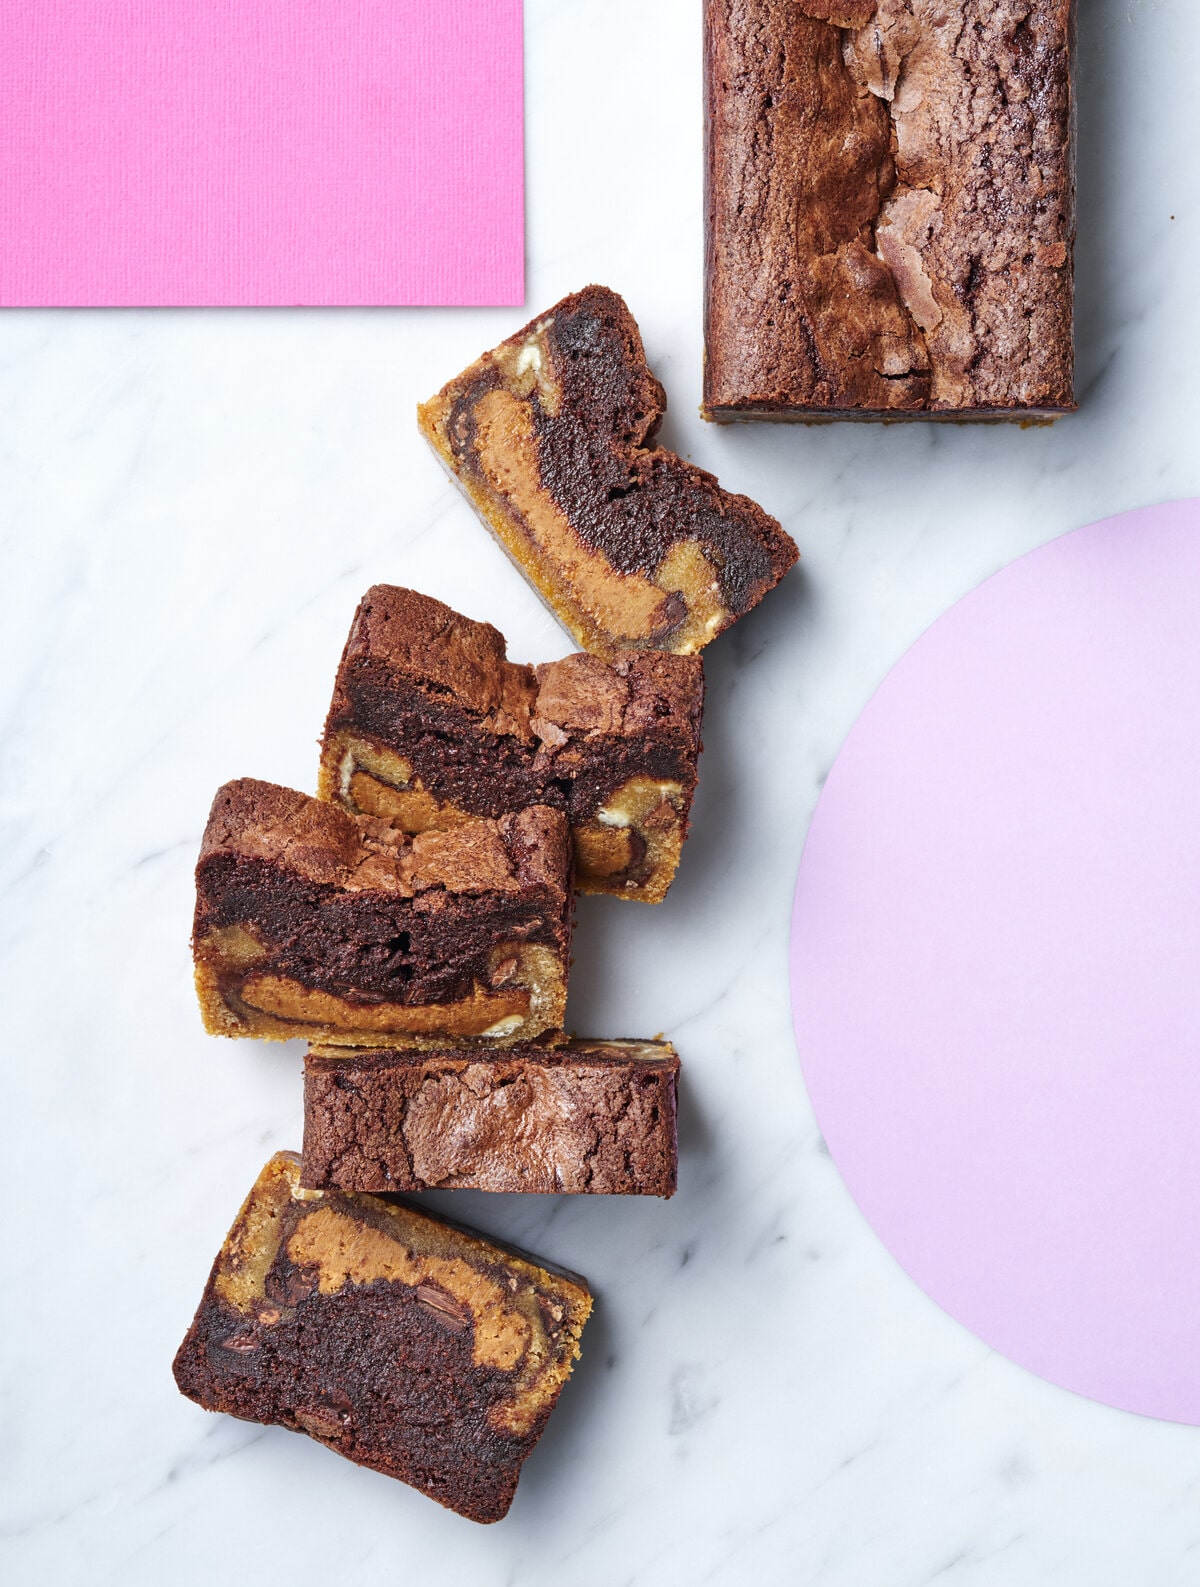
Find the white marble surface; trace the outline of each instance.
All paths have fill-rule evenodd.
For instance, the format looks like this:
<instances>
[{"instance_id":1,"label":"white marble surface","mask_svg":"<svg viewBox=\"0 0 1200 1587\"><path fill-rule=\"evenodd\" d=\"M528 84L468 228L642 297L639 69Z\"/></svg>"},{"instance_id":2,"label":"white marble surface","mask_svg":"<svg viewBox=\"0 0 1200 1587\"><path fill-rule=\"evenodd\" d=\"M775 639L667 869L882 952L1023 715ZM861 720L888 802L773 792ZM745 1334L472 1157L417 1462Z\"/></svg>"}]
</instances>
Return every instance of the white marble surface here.
<instances>
[{"instance_id":1,"label":"white marble surface","mask_svg":"<svg viewBox=\"0 0 1200 1587\"><path fill-rule=\"evenodd\" d=\"M665 439L777 513L803 546L805 569L713 650L701 795L680 881L661 909L583 901L571 1021L596 1034L670 1033L685 1054L681 1191L672 1203L462 1196L455 1211L590 1275L600 1300L582 1361L504 1523L481 1529L292 1435L206 1415L177 1395L168 1370L216 1246L263 1157L300 1138L299 1050L205 1038L192 1003L188 957L190 870L210 795L223 778L251 773L309 788L333 668L357 595L376 579L415 584L503 627L518 659L543 659L570 647L447 484L414 432L413 403L524 317L510 312L22 313L0 315L0 522L3 531L1 965L5 1012L3 1574L12 1583L197 1584L229 1579L665 1587L725 1584L1173 1587L1200 1581L1200 1431L1137 1420L1052 1389L993 1355L917 1292L867 1230L820 1145L793 1050L785 951L791 890L808 817L835 750L874 684L926 624L992 569L1068 528L1132 505L1197 493L1195 13L1191 0L1081 0L1080 415L1050 430L928 428L708 429L699 420L699 9L689 0L528 0L529 311L594 278L626 292L672 402Z\"/></svg>"}]
</instances>

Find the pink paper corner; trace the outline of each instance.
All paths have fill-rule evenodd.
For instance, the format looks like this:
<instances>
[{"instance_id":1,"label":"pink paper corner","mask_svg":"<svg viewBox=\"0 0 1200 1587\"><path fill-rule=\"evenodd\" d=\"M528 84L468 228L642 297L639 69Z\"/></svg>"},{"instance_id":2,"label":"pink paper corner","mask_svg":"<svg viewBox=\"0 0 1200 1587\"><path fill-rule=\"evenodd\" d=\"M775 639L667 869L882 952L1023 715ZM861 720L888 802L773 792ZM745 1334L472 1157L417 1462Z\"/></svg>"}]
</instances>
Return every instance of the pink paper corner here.
<instances>
[{"instance_id":1,"label":"pink paper corner","mask_svg":"<svg viewBox=\"0 0 1200 1587\"><path fill-rule=\"evenodd\" d=\"M0 66L0 303L6 306L407 305L520 306L524 300L522 0L405 0L123 0L11 0Z\"/></svg>"}]
</instances>

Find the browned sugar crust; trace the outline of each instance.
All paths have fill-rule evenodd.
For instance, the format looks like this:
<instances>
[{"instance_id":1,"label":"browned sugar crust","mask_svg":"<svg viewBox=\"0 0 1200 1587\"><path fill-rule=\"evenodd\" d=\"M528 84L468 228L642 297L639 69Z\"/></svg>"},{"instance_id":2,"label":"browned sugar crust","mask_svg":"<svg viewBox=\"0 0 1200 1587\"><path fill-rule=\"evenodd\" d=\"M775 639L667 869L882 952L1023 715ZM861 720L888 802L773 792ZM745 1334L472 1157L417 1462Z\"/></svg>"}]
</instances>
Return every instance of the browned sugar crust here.
<instances>
[{"instance_id":1,"label":"browned sugar crust","mask_svg":"<svg viewBox=\"0 0 1200 1587\"><path fill-rule=\"evenodd\" d=\"M703 413L709 418L863 418L1048 419L1073 409L1073 0L706 0L706 351Z\"/></svg>"},{"instance_id":2,"label":"browned sugar crust","mask_svg":"<svg viewBox=\"0 0 1200 1587\"><path fill-rule=\"evenodd\" d=\"M610 662L584 652L535 668L508 662L502 635L413 590L375 585L361 601L340 664L323 737L319 794L354 813L378 815L413 833L457 826L469 816L494 816L538 802L565 810L573 831L577 889L654 902L663 898L676 869L696 783L704 689L701 659L653 651L619 651Z\"/></svg>"},{"instance_id":3,"label":"browned sugar crust","mask_svg":"<svg viewBox=\"0 0 1200 1587\"><path fill-rule=\"evenodd\" d=\"M432 890L458 894L520 892L532 886L550 886L566 896L566 829L559 812L538 806L495 821L478 820L453 831L410 836L380 820L355 816L310 796L256 779L244 778L225 784L216 794L201 845L200 864L222 855L276 864L305 879L355 892L380 891L412 899Z\"/></svg>"},{"instance_id":4,"label":"browned sugar crust","mask_svg":"<svg viewBox=\"0 0 1200 1587\"><path fill-rule=\"evenodd\" d=\"M216 1260L193 1322L174 1361L179 1390L207 1409L302 1432L347 1458L410 1484L452 1510L479 1522L497 1521L508 1511L523 1462L537 1442L571 1369L592 1301L585 1282L405 1204L362 1196L301 1190L298 1157L281 1152L263 1168Z\"/></svg>"},{"instance_id":5,"label":"browned sugar crust","mask_svg":"<svg viewBox=\"0 0 1200 1587\"><path fill-rule=\"evenodd\" d=\"M572 912L570 835L562 812L538 805L495 820L470 820L449 831L409 836L378 819L358 816L276 785L246 779L222 787L214 801L198 862L194 946L197 987L207 1027L215 1034L294 1037L365 1046L387 1035L420 1041L470 1036L497 1042L531 1040L562 1025Z\"/></svg>"},{"instance_id":6,"label":"browned sugar crust","mask_svg":"<svg viewBox=\"0 0 1200 1587\"><path fill-rule=\"evenodd\" d=\"M665 407L664 392L647 367L639 331L623 300L605 287L590 286L560 302L479 360L418 410L421 428L494 535L583 648L608 657L621 650L650 648L692 655L759 602L795 562L797 549L778 524L749 499L721 490L715 478L652 443Z\"/></svg>"},{"instance_id":7,"label":"browned sugar crust","mask_svg":"<svg viewBox=\"0 0 1200 1587\"><path fill-rule=\"evenodd\" d=\"M574 1041L559 1049L518 1048L487 1059L460 1048L435 1052L310 1050L305 1063L305 1115L302 1183L315 1187L382 1192L465 1188L501 1192L673 1195L677 1182L676 1093L679 1059L670 1043Z\"/></svg>"}]
</instances>

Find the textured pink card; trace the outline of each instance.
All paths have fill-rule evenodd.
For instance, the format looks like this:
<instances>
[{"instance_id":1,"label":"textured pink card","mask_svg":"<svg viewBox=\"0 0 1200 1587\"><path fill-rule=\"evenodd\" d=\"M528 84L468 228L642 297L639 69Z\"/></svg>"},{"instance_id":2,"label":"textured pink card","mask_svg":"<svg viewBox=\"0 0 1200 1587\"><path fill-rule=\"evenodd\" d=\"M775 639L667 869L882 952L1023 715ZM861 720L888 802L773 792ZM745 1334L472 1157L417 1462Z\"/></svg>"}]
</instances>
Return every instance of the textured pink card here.
<instances>
[{"instance_id":1,"label":"textured pink card","mask_svg":"<svg viewBox=\"0 0 1200 1587\"><path fill-rule=\"evenodd\" d=\"M520 305L524 300L522 0L6 0L0 72L0 304L11 305Z\"/></svg>"},{"instance_id":2,"label":"textured pink card","mask_svg":"<svg viewBox=\"0 0 1200 1587\"><path fill-rule=\"evenodd\" d=\"M804 852L796 894L792 970L796 1030L806 1078L822 1131L854 1197L891 1252L929 1294L992 1346L1054 1382L1125 1409L1200 1425L1200 507L1187 501L1130 513L1070 534L1011 565L954 607L903 657L854 727L825 786Z\"/></svg>"}]
</instances>

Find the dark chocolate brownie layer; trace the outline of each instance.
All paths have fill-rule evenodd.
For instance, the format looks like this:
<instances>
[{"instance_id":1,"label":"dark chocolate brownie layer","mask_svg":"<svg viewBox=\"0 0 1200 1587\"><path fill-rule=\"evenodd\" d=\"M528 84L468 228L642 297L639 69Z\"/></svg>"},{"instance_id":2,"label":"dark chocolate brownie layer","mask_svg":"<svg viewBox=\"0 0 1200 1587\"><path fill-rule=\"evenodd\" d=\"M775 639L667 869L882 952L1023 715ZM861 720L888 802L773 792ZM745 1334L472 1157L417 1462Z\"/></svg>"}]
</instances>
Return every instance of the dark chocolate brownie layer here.
<instances>
[{"instance_id":1,"label":"dark chocolate brownie layer","mask_svg":"<svg viewBox=\"0 0 1200 1587\"><path fill-rule=\"evenodd\" d=\"M706 0L707 254L705 412L708 417L1052 417L1074 407L1072 325L1074 212L1071 0Z\"/></svg>"},{"instance_id":2,"label":"dark chocolate brownie layer","mask_svg":"<svg viewBox=\"0 0 1200 1587\"><path fill-rule=\"evenodd\" d=\"M369 1004L386 999L414 1003L447 1002L470 995L473 983L490 979L490 957L497 942L543 944L555 951L561 946L562 917L545 912L546 899L524 895L441 892L429 908L416 909L413 897L386 890L346 890L332 883L317 883L272 861L218 854L204 863L199 884L203 906L196 915L197 938L234 926L250 927L268 951L258 963L257 973L285 975L308 986Z\"/></svg>"},{"instance_id":3,"label":"dark chocolate brownie layer","mask_svg":"<svg viewBox=\"0 0 1200 1587\"><path fill-rule=\"evenodd\" d=\"M310 1050L305 1063L305 1117L302 1183L313 1187L382 1192L453 1188L517 1192L673 1195L677 1183L676 1088L679 1063L674 1049L666 1042L603 1042L574 1040L561 1049L515 1048L486 1059L462 1048L435 1052Z\"/></svg>"},{"instance_id":4,"label":"dark chocolate brownie layer","mask_svg":"<svg viewBox=\"0 0 1200 1587\"><path fill-rule=\"evenodd\" d=\"M606 288L591 286L563 300L466 371L420 410L422 428L498 538L583 646L605 656L621 649L646 647L692 654L759 602L796 560L796 547L779 525L750 500L721 490L715 478L652 443L666 404L662 388L649 372L636 323L621 298Z\"/></svg>"},{"instance_id":5,"label":"dark chocolate brownie layer","mask_svg":"<svg viewBox=\"0 0 1200 1587\"><path fill-rule=\"evenodd\" d=\"M538 1439L570 1370L591 1304L585 1283L407 1206L364 1197L300 1191L298 1159L284 1152L267 1163L214 1265L194 1321L175 1359L174 1372L180 1390L206 1408L303 1432L348 1458L402 1480L471 1519L490 1523L509 1509L522 1464Z\"/></svg>"},{"instance_id":6,"label":"dark chocolate brownie layer","mask_svg":"<svg viewBox=\"0 0 1200 1587\"><path fill-rule=\"evenodd\" d=\"M218 1033L360 1039L387 1030L419 1037L458 1034L503 1039L533 1035L561 1025L571 925L569 833L562 813L538 805L494 821L467 821L452 830L409 837L377 819L351 816L338 808L270 784L246 780L223 787L214 801L198 865L194 938L198 987L209 1028Z\"/></svg>"}]
</instances>

